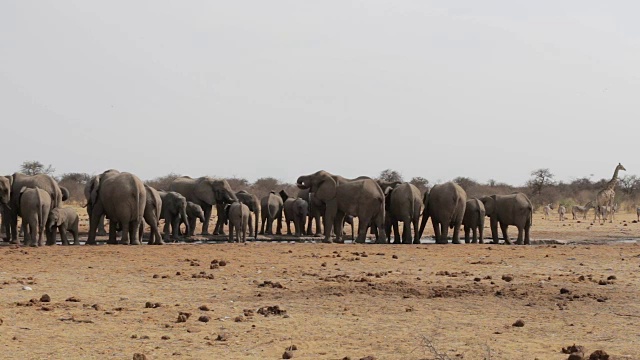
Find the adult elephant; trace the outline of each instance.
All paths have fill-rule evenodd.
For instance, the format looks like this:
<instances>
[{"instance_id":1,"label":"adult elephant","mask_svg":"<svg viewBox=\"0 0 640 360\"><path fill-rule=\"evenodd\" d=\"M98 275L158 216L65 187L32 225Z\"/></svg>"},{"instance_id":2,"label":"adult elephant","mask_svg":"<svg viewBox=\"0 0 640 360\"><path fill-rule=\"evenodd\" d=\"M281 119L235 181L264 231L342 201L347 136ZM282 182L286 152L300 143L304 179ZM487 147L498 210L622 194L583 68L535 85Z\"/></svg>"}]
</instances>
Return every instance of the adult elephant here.
<instances>
[{"instance_id":1,"label":"adult elephant","mask_svg":"<svg viewBox=\"0 0 640 360\"><path fill-rule=\"evenodd\" d=\"M238 199L238 201L246 205L247 205L251 214L252 212L255 219L252 222L251 215L250 216L248 225L250 234L257 238L259 221L261 209L259 199L254 195L244 190L236 192L236 196Z\"/></svg>"},{"instance_id":2,"label":"adult elephant","mask_svg":"<svg viewBox=\"0 0 640 360\"><path fill-rule=\"evenodd\" d=\"M517 245L530 245L530 229L532 222L533 207L528 197L522 193L515 193L507 195L493 195L484 197L480 199L484 205L486 214L490 219L491 230L494 245L500 242L497 229L499 224L506 244L511 244L507 231L509 225L517 226L518 232Z\"/></svg>"},{"instance_id":3,"label":"adult elephant","mask_svg":"<svg viewBox=\"0 0 640 360\"><path fill-rule=\"evenodd\" d=\"M386 231L389 239L392 225L395 236L394 243L399 243L400 236L398 222L403 222L402 242L405 244L412 244L411 225L413 225L414 233L413 244L420 244L419 231L419 221L423 208L423 203L420 190L414 185L405 182L392 186L387 187L385 192L386 198L385 202L386 208Z\"/></svg>"},{"instance_id":4,"label":"adult elephant","mask_svg":"<svg viewBox=\"0 0 640 360\"><path fill-rule=\"evenodd\" d=\"M11 184L11 189L8 214L10 238L12 243L17 244L18 240L17 221L20 214L18 201L20 192L23 187L30 188L38 188L43 190L48 193L51 199L50 205L50 209L56 208L62 206L62 193L58 184L54 178L45 174L40 174L31 176L20 173L15 173L8 178Z\"/></svg>"},{"instance_id":5,"label":"adult elephant","mask_svg":"<svg viewBox=\"0 0 640 360\"><path fill-rule=\"evenodd\" d=\"M371 224L381 229L377 242L386 244L386 234L384 230L385 204L385 196L379 185L372 179L365 177L354 179L347 179L322 170L312 174L300 176L297 180L297 186L301 189L309 189L312 196L323 203L325 207L324 222L324 242L331 243L331 232L335 227L336 242L342 242L342 228L345 215L357 216L360 224ZM365 243L367 226L359 226L356 242Z\"/></svg>"},{"instance_id":6,"label":"adult elephant","mask_svg":"<svg viewBox=\"0 0 640 360\"><path fill-rule=\"evenodd\" d=\"M110 220L109 243L112 244L116 243L116 230L115 223L119 223L122 231L122 238L119 244L126 244L139 245L138 231L142 221L147 201L147 192L143 182L135 175L125 172L121 173L116 170L109 170L93 178L90 187L90 198L88 206L91 210L89 235L86 244L91 245L96 245L96 233L100 217L104 214Z\"/></svg>"},{"instance_id":7,"label":"adult elephant","mask_svg":"<svg viewBox=\"0 0 640 360\"><path fill-rule=\"evenodd\" d=\"M217 179L209 177L202 177L195 179L187 176L183 176L176 179L171 183L169 189L183 195L186 199L202 207L205 216L205 220L202 226L202 235L208 235L209 223L212 211L212 206L218 204L222 209L221 211L217 205L218 215L215 234L219 234L221 232L224 219L224 204L229 204L238 200L227 181L223 179Z\"/></svg>"},{"instance_id":8,"label":"adult elephant","mask_svg":"<svg viewBox=\"0 0 640 360\"><path fill-rule=\"evenodd\" d=\"M422 237L423 231L429 217L431 217L437 244L448 244L447 236L449 227L453 227L452 243L459 244L459 233L461 224L465 213L467 197L465 192L459 185L452 182L436 185L427 193L423 196L424 210L419 232L418 239Z\"/></svg>"},{"instance_id":9,"label":"adult elephant","mask_svg":"<svg viewBox=\"0 0 640 360\"><path fill-rule=\"evenodd\" d=\"M184 223L186 227L186 231L185 234L190 234L190 225L187 214L187 201L185 197L177 192L169 191L157 191L162 201L162 208L160 218L165 220L163 232L166 241L173 237L174 241L178 239L180 232L180 224Z\"/></svg>"}]
</instances>

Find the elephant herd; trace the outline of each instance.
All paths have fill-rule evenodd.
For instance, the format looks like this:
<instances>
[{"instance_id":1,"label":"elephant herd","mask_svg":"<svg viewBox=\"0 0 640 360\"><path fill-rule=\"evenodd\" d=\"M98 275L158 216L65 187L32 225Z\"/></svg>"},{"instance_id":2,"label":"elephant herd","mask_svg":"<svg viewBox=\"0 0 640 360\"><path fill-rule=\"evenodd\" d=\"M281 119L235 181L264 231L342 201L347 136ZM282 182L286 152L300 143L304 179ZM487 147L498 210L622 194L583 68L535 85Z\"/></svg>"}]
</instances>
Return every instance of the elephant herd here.
<instances>
[{"instance_id":1,"label":"elephant herd","mask_svg":"<svg viewBox=\"0 0 640 360\"><path fill-rule=\"evenodd\" d=\"M529 244L533 207L525 194L495 195L469 199L462 187L452 182L436 185L423 195L417 187L409 183L379 181L365 176L349 179L323 171L298 177L296 184L299 189L297 196L291 196L283 190L278 193L273 191L260 199L246 191L234 192L226 180L207 177L193 178L186 176L175 178L167 191L159 191L145 184L134 174L113 170L108 170L91 178L85 186L86 207L89 218L89 232L86 244L96 244L96 236L105 235L104 218L109 219L108 244L141 244L145 222L150 228L148 244L163 245L165 240L194 235L197 219L202 223L202 235L209 235L209 223L214 205L218 214L213 235L224 235L223 226L229 224L229 241L245 242L247 234L256 238L258 234L283 234L282 222L284 217L288 235L312 235L314 220L316 235L324 234L323 243L344 242L343 229L345 222L350 223L353 230L353 218L357 216L359 224L355 242L364 244L368 231L375 235L376 243L389 243L393 234L394 243L415 244L419 243L428 219L432 220L436 243L443 244L448 243L448 229L453 228L452 243L460 243L460 227L464 229L466 243L483 243L484 216L489 216L493 243L499 243L498 224L506 244L511 244L506 230L510 224L518 229L517 244ZM46 235L46 245L55 245L57 230L64 245L68 245L67 231L74 236L74 244L78 244L78 215L75 210L62 206L69 193L50 176L42 174L30 176L17 173L0 178L0 207L2 211L3 229L9 241L18 244L17 219L22 217L26 245L41 246ZM161 218L165 220L162 235L159 228ZM399 231L399 222L403 224L403 232ZM273 232L273 221L278 224ZM180 232L182 223L186 232Z\"/></svg>"}]
</instances>

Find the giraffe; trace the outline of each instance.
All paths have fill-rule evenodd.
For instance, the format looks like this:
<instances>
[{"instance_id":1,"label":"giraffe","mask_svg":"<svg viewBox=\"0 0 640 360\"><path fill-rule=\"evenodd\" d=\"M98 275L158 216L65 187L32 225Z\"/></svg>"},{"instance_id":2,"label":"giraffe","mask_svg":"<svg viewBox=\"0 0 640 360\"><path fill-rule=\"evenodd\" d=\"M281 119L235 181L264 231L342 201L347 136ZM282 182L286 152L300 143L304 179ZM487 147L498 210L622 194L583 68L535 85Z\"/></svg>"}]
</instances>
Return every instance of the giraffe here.
<instances>
[{"instance_id":1,"label":"giraffe","mask_svg":"<svg viewBox=\"0 0 640 360\"><path fill-rule=\"evenodd\" d=\"M595 205L596 209L596 214L602 211L602 207L612 207L615 196L615 188L617 184L618 180L618 174L620 170L627 171L620 162L616 167L612 178L606 185L604 188L597 193ZM606 212L602 213L601 222L606 220ZM610 223L612 223L614 219L610 219ZM594 215L594 223L596 219Z\"/></svg>"}]
</instances>

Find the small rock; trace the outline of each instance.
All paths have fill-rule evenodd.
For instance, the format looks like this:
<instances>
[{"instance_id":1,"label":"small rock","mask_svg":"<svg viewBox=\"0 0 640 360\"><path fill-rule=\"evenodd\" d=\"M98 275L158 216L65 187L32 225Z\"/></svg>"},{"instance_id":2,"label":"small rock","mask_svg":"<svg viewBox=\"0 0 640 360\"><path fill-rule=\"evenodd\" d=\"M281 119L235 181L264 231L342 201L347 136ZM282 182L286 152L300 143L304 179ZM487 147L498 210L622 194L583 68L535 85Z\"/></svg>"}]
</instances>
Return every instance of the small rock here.
<instances>
[{"instance_id":1,"label":"small rock","mask_svg":"<svg viewBox=\"0 0 640 360\"><path fill-rule=\"evenodd\" d=\"M560 290L560 294L570 294L571 292L570 290L565 288L561 288Z\"/></svg>"},{"instance_id":2,"label":"small rock","mask_svg":"<svg viewBox=\"0 0 640 360\"><path fill-rule=\"evenodd\" d=\"M199 310L204 311L210 311L210 310L207 305L201 305L199 308Z\"/></svg>"},{"instance_id":3,"label":"small rock","mask_svg":"<svg viewBox=\"0 0 640 360\"><path fill-rule=\"evenodd\" d=\"M377 359L373 356L365 356L365 357L358 359L361 360L375 360Z\"/></svg>"},{"instance_id":4,"label":"small rock","mask_svg":"<svg viewBox=\"0 0 640 360\"><path fill-rule=\"evenodd\" d=\"M71 302L80 302L80 299L77 298L72 296L72 297L69 298L64 301Z\"/></svg>"},{"instance_id":5,"label":"small rock","mask_svg":"<svg viewBox=\"0 0 640 360\"><path fill-rule=\"evenodd\" d=\"M100 305L98 304L94 304L91 306L94 310L98 311L102 311L103 309L104 308Z\"/></svg>"},{"instance_id":6,"label":"small rock","mask_svg":"<svg viewBox=\"0 0 640 360\"><path fill-rule=\"evenodd\" d=\"M513 280L513 276L511 275L503 275L502 278L505 282L511 282Z\"/></svg>"},{"instance_id":7,"label":"small rock","mask_svg":"<svg viewBox=\"0 0 640 360\"><path fill-rule=\"evenodd\" d=\"M398 256L394 254L393 256L392 254L392 258L394 259L398 259Z\"/></svg>"},{"instance_id":8,"label":"small rock","mask_svg":"<svg viewBox=\"0 0 640 360\"><path fill-rule=\"evenodd\" d=\"M180 323L186 322L188 318L186 315L180 314L177 319L177 322Z\"/></svg>"},{"instance_id":9,"label":"small rock","mask_svg":"<svg viewBox=\"0 0 640 360\"><path fill-rule=\"evenodd\" d=\"M135 353L133 356L133 360L148 360L148 359L145 354L139 353Z\"/></svg>"},{"instance_id":10,"label":"small rock","mask_svg":"<svg viewBox=\"0 0 640 360\"><path fill-rule=\"evenodd\" d=\"M524 327L525 323L521 320L519 319L511 325L514 327Z\"/></svg>"},{"instance_id":11,"label":"small rock","mask_svg":"<svg viewBox=\"0 0 640 360\"><path fill-rule=\"evenodd\" d=\"M288 347L284 350L291 351L295 351L297 350L297 346L296 345L292 345Z\"/></svg>"},{"instance_id":12,"label":"small rock","mask_svg":"<svg viewBox=\"0 0 640 360\"><path fill-rule=\"evenodd\" d=\"M27 291L32 291L32 288L28 286L24 286L23 285L22 290Z\"/></svg>"},{"instance_id":13,"label":"small rock","mask_svg":"<svg viewBox=\"0 0 640 360\"><path fill-rule=\"evenodd\" d=\"M240 315L234 318L234 322L241 322L245 321L245 320L244 316Z\"/></svg>"},{"instance_id":14,"label":"small rock","mask_svg":"<svg viewBox=\"0 0 640 360\"><path fill-rule=\"evenodd\" d=\"M573 353L572 355L571 353L567 359L568 360L584 360L584 358L582 354L580 353Z\"/></svg>"},{"instance_id":15,"label":"small rock","mask_svg":"<svg viewBox=\"0 0 640 360\"><path fill-rule=\"evenodd\" d=\"M481 278L477 277L475 278L474 279L475 282L480 282L481 280Z\"/></svg>"},{"instance_id":16,"label":"small rock","mask_svg":"<svg viewBox=\"0 0 640 360\"><path fill-rule=\"evenodd\" d=\"M583 346L572 344L574 345L569 346L565 348L562 348L562 353L565 354L571 354L581 352L579 353L584 353L584 349L585 350Z\"/></svg>"},{"instance_id":17,"label":"small rock","mask_svg":"<svg viewBox=\"0 0 640 360\"><path fill-rule=\"evenodd\" d=\"M292 359L294 356L292 351L285 351L282 356L282 359Z\"/></svg>"},{"instance_id":18,"label":"small rock","mask_svg":"<svg viewBox=\"0 0 640 360\"><path fill-rule=\"evenodd\" d=\"M40 301L43 302L50 302L51 300L50 296L46 294L45 294L41 296Z\"/></svg>"},{"instance_id":19,"label":"small rock","mask_svg":"<svg viewBox=\"0 0 640 360\"><path fill-rule=\"evenodd\" d=\"M609 360L609 355L605 352L602 350L596 350L589 356L589 360Z\"/></svg>"},{"instance_id":20,"label":"small rock","mask_svg":"<svg viewBox=\"0 0 640 360\"><path fill-rule=\"evenodd\" d=\"M607 279L608 280L615 280L618 278L614 275L610 275Z\"/></svg>"},{"instance_id":21,"label":"small rock","mask_svg":"<svg viewBox=\"0 0 640 360\"><path fill-rule=\"evenodd\" d=\"M160 277L158 276L160 275L155 274L151 277L155 279Z\"/></svg>"},{"instance_id":22,"label":"small rock","mask_svg":"<svg viewBox=\"0 0 640 360\"><path fill-rule=\"evenodd\" d=\"M198 318L198 321L202 322L206 322L205 323L210 321L210 317L208 316L203 315Z\"/></svg>"},{"instance_id":23,"label":"small rock","mask_svg":"<svg viewBox=\"0 0 640 360\"><path fill-rule=\"evenodd\" d=\"M222 260L218 262L219 266L223 267L227 265L227 262L224 260Z\"/></svg>"},{"instance_id":24,"label":"small rock","mask_svg":"<svg viewBox=\"0 0 640 360\"><path fill-rule=\"evenodd\" d=\"M170 336L166 335L164 335L160 338L163 340L169 340L170 338Z\"/></svg>"},{"instance_id":25,"label":"small rock","mask_svg":"<svg viewBox=\"0 0 640 360\"><path fill-rule=\"evenodd\" d=\"M218 341L228 341L228 335L225 333L221 333L223 334L218 334L218 335L216 339Z\"/></svg>"}]
</instances>

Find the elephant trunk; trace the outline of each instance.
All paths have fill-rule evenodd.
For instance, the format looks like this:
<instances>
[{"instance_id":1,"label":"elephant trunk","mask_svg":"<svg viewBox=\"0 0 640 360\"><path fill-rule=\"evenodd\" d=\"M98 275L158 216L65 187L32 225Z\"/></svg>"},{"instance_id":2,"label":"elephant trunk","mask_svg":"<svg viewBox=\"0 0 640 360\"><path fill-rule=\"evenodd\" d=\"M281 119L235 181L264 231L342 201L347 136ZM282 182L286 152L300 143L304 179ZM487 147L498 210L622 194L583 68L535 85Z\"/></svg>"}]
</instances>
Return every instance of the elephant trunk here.
<instances>
[{"instance_id":1,"label":"elephant trunk","mask_svg":"<svg viewBox=\"0 0 640 360\"><path fill-rule=\"evenodd\" d=\"M305 190L310 188L310 187L307 183L307 177L305 176L300 176L297 180L296 184L299 189L301 189Z\"/></svg>"},{"instance_id":2,"label":"elephant trunk","mask_svg":"<svg viewBox=\"0 0 640 360\"><path fill-rule=\"evenodd\" d=\"M182 208L180 212L180 218L181 222L185 224L186 231L185 234L189 235L190 233L190 228L188 218L186 213L186 209Z\"/></svg>"},{"instance_id":3,"label":"elephant trunk","mask_svg":"<svg viewBox=\"0 0 640 360\"><path fill-rule=\"evenodd\" d=\"M254 224L255 222L254 231L254 238L257 239L258 229L259 220L260 216L260 209L261 208L257 207L254 213L255 217Z\"/></svg>"}]
</instances>

